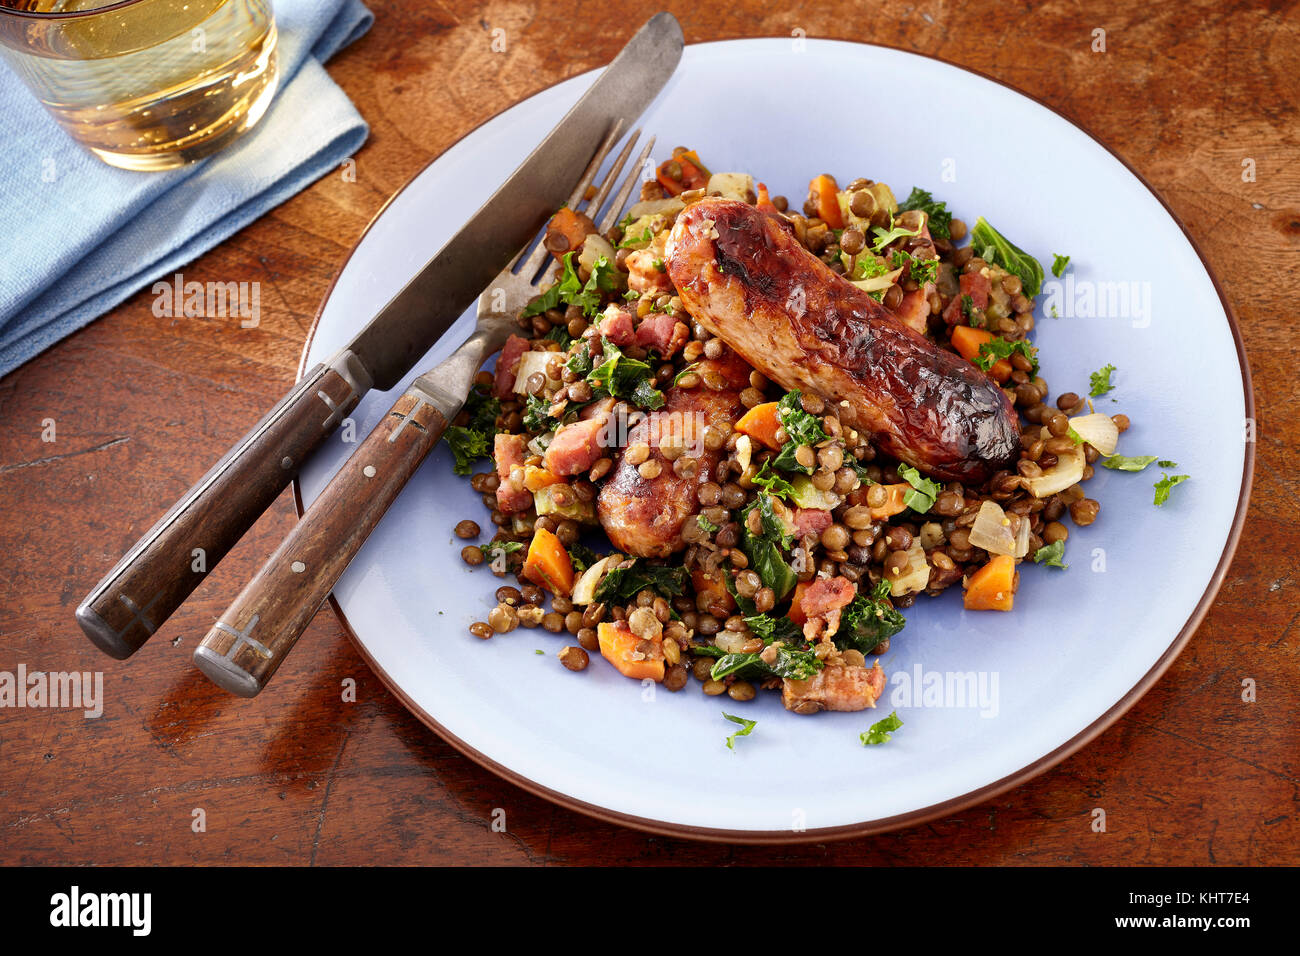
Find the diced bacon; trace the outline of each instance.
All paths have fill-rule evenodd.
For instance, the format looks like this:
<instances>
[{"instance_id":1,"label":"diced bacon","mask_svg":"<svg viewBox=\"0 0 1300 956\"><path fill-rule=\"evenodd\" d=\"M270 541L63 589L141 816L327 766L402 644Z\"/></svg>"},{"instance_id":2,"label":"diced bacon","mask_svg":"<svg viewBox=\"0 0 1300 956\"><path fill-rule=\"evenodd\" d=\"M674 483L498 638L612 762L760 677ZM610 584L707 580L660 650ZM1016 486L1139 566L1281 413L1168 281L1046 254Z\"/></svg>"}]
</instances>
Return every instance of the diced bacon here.
<instances>
[{"instance_id":1,"label":"diced bacon","mask_svg":"<svg viewBox=\"0 0 1300 956\"><path fill-rule=\"evenodd\" d=\"M605 419L610 415L616 403L615 398L607 396L583 407L579 413L579 419L586 420L596 418Z\"/></svg>"},{"instance_id":2,"label":"diced bacon","mask_svg":"<svg viewBox=\"0 0 1300 956\"><path fill-rule=\"evenodd\" d=\"M599 333L621 349L634 343L635 332L633 316L630 312L611 304L607 309L599 324Z\"/></svg>"},{"instance_id":3,"label":"diced bacon","mask_svg":"<svg viewBox=\"0 0 1300 956\"><path fill-rule=\"evenodd\" d=\"M857 592L857 585L843 577L819 578L814 579L803 595L800 604L804 613L810 618L827 616L830 612L841 609L852 602Z\"/></svg>"},{"instance_id":4,"label":"diced bacon","mask_svg":"<svg viewBox=\"0 0 1300 956\"><path fill-rule=\"evenodd\" d=\"M833 522L833 516L829 510L796 508L794 512L793 521L796 532L799 536L812 534L819 535L827 529Z\"/></svg>"},{"instance_id":5,"label":"diced bacon","mask_svg":"<svg viewBox=\"0 0 1300 956\"><path fill-rule=\"evenodd\" d=\"M982 310L987 307L991 288L991 282L988 277L977 273L962 273L959 280L961 295L970 295L975 308Z\"/></svg>"},{"instance_id":6,"label":"diced bacon","mask_svg":"<svg viewBox=\"0 0 1300 956\"><path fill-rule=\"evenodd\" d=\"M512 333L507 340L497 360L495 371L493 394L498 398L509 398L512 394L515 382L515 376L520 357L530 349L530 341Z\"/></svg>"},{"instance_id":7,"label":"diced bacon","mask_svg":"<svg viewBox=\"0 0 1300 956\"><path fill-rule=\"evenodd\" d=\"M533 503L533 498L526 488L516 489L511 481L511 471L516 468L523 469L525 447L525 436L499 433L494 438L494 454L499 482L496 494L499 510L508 514L527 510Z\"/></svg>"},{"instance_id":8,"label":"diced bacon","mask_svg":"<svg viewBox=\"0 0 1300 956\"><path fill-rule=\"evenodd\" d=\"M661 359L668 359L690 339L690 328L667 313L652 313L644 318L636 331L635 344L656 351Z\"/></svg>"},{"instance_id":9,"label":"diced bacon","mask_svg":"<svg viewBox=\"0 0 1300 956\"><path fill-rule=\"evenodd\" d=\"M853 712L873 707L885 688L886 676L877 661L872 667L836 665L828 666L808 680L785 679L783 686L783 703L786 709L802 714L809 714L824 710Z\"/></svg>"},{"instance_id":10,"label":"diced bacon","mask_svg":"<svg viewBox=\"0 0 1300 956\"><path fill-rule=\"evenodd\" d=\"M629 289L644 294L657 294L672 293L673 286L665 270L654 264L658 262L662 265L662 252L655 252L653 246L630 253L627 257L626 262L629 274Z\"/></svg>"},{"instance_id":11,"label":"diced bacon","mask_svg":"<svg viewBox=\"0 0 1300 956\"><path fill-rule=\"evenodd\" d=\"M608 413L562 426L557 432L544 454L544 465L547 471L557 475L569 476L585 472L604 454L607 442L606 427L609 417Z\"/></svg>"}]
</instances>

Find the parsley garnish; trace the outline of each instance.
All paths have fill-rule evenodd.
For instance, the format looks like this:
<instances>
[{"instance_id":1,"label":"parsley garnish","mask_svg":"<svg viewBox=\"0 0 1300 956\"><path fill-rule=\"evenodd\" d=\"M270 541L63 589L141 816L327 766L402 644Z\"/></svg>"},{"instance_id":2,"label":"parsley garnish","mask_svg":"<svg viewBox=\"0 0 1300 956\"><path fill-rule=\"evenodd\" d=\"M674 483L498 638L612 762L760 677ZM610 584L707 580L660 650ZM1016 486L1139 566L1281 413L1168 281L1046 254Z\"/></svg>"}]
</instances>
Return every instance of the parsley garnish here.
<instances>
[{"instance_id":1,"label":"parsley garnish","mask_svg":"<svg viewBox=\"0 0 1300 956\"><path fill-rule=\"evenodd\" d=\"M937 280L938 259L920 259L903 250L895 250L891 255L891 265L895 268L906 267L908 277L919 285Z\"/></svg>"},{"instance_id":2,"label":"parsley garnish","mask_svg":"<svg viewBox=\"0 0 1300 956\"><path fill-rule=\"evenodd\" d=\"M762 466L752 479L752 483L775 497L788 498L794 494L794 488L790 483L771 469L771 462L765 460Z\"/></svg>"},{"instance_id":3,"label":"parsley garnish","mask_svg":"<svg viewBox=\"0 0 1300 956\"><path fill-rule=\"evenodd\" d=\"M654 388L652 383L654 372L649 363L628 357L607 338L602 338L603 351L600 364L592 367L586 378L589 383L616 398L627 398L640 407L654 410L662 406L665 400L662 392Z\"/></svg>"},{"instance_id":4,"label":"parsley garnish","mask_svg":"<svg viewBox=\"0 0 1300 956\"><path fill-rule=\"evenodd\" d=\"M791 390L778 402L777 416L789 439L772 462L774 468L787 471L811 474L814 469L801 466L794 455L800 445L816 446L830 437L825 433L818 417L803 410L800 390Z\"/></svg>"},{"instance_id":5,"label":"parsley garnish","mask_svg":"<svg viewBox=\"0 0 1300 956\"><path fill-rule=\"evenodd\" d=\"M1135 472L1140 472L1157 460L1157 456L1153 455L1147 456L1129 456L1113 455L1103 459L1101 464L1108 469ZM1175 463L1160 461L1161 467L1175 467Z\"/></svg>"},{"instance_id":6,"label":"parsley garnish","mask_svg":"<svg viewBox=\"0 0 1300 956\"><path fill-rule=\"evenodd\" d=\"M1115 387L1110 380L1111 374L1117 370L1114 365L1108 364L1098 371L1090 375L1090 396L1099 397L1109 392Z\"/></svg>"},{"instance_id":7,"label":"parsley garnish","mask_svg":"<svg viewBox=\"0 0 1300 956\"><path fill-rule=\"evenodd\" d=\"M671 567L647 564L642 558L636 558L628 567L617 567L607 573L595 590L594 597L597 602L634 599L641 590L649 588L668 598L679 596L683 593L687 572L685 566Z\"/></svg>"},{"instance_id":8,"label":"parsley garnish","mask_svg":"<svg viewBox=\"0 0 1300 956\"><path fill-rule=\"evenodd\" d=\"M602 292L613 292L616 288L614 267L605 256L599 257L592 266L590 276L585 284L581 283L573 263L573 251L563 255L563 272L561 278L532 303L524 308L521 314L526 318L558 307L561 303L580 306L585 316L592 317L599 311Z\"/></svg>"},{"instance_id":9,"label":"parsley garnish","mask_svg":"<svg viewBox=\"0 0 1300 956\"><path fill-rule=\"evenodd\" d=\"M911 485L913 490L907 492L904 496L904 503L913 510L919 513L926 513L935 502L942 488L938 483L922 477L916 468L900 464L896 472Z\"/></svg>"},{"instance_id":10,"label":"parsley garnish","mask_svg":"<svg viewBox=\"0 0 1300 956\"><path fill-rule=\"evenodd\" d=\"M874 227L872 233L877 238L872 247L873 251L879 253L892 243L900 239L920 236L920 230L910 230L904 227L895 225L892 216L889 229L879 226Z\"/></svg>"},{"instance_id":11,"label":"parsley garnish","mask_svg":"<svg viewBox=\"0 0 1300 956\"><path fill-rule=\"evenodd\" d=\"M1187 480L1191 476L1185 475L1177 475L1171 476L1166 473L1162 473L1163 477L1154 486L1155 490L1154 501L1155 506L1162 506L1168 499L1173 487Z\"/></svg>"},{"instance_id":12,"label":"parsley garnish","mask_svg":"<svg viewBox=\"0 0 1300 956\"><path fill-rule=\"evenodd\" d=\"M701 531L707 534L713 534L719 530L719 526L711 522L703 514L697 515L697 525Z\"/></svg>"},{"instance_id":13,"label":"parsley garnish","mask_svg":"<svg viewBox=\"0 0 1300 956\"><path fill-rule=\"evenodd\" d=\"M1065 569L1069 566L1062 562L1065 540L1059 540L1052 544L1040 548L1034 553L1033 562L1057 568Z\"/></svg>"},{"instance_id":14,"label":"parsley garnish","mask_svg":"<svg viewBox=\"0 0 1300 956\"><path fill-rule=\"evenodd\" d=\"M495 421L500 412L500 400L492 396L487 386L475 385L471 390L463 409L469 416L469 422L463 426L449 426L443 436L455 458L454 473L460 475L470 475L472 462L480 458L490 458L492 453L492 441L496 433Z\"/></svg>"},{"instance_id":15,"label":"parsley garnish","mask_svg":"<svg viewBox=\"0 0 1300 956\"><path fill-rule=\"evenodd\" d=\"M735 738L739 737L748 736L756 725L756 720L751 720L731 715L723 712L724 718L736 724L740 724L743 728L726 737L726 744L728 748L734 751L734 744Z\"/></svg>"},{"instance_id":16,"label":"parsley garnish","mask_svg":"<svg viewBox=\"0 0 1300 956\"><path fill-rule=\"evenodd\" d=\"M904 723L897 717L896 710L888 717L876 722L866 731L859 735L863 745L879 745L890 740L893 732L901 728Z\"/></svg>"},{"instance_id":17,"label":"parsley garnish","mask_svg":"<svg viewBox=\"0 0 1300 956\"><path fill-rule=\"evenodd\" d=\"M1009 341L1000 337L995 337L989 341L981 344L979 354L974 360L975 365L985 371L989 371L994 363L1001 359L1005 359L1018 352L1026 356L1033 364L1029 375L1036 375L1039 369L1036 348L1026 340Z\"/></svg>"},{"instance_id":18,"label":"parsley garnish","mask_svg":"<svg viewBox=\"0 0 1300 956\"><path fill-rule=\"evenodd\" d=\"M618 244L617 248L628 248L643 243L648 243L652 240L653 236L651 228L648 225L640 236L625 236Z\"/></svg>"},{"instance_id":19,"label":"parsley garnish","mask_svg":"<svg viewBox=\"0 0 1300 956\"><path fill-rule=\"evenodd\" d=\"M951 239L950 224L953 215L946 209L946 202L936 202L930 193L917 187L913 187L909 196L898 205L899 211L919 210L926 213L930 232L932 236L945 239Z\"/></svg>"},{"instance_id":20,"label":"parsley garnish","mask_svg":"<svg viewBox=\"0 0 1300 956\"><path fill-rule=\"evenodd\" d=\"M1051 269L1052 274L1058 278L1062 276L1070 261L1070 256L1062 256L1058 254L1054 254L1054 260Z\"/></svg>"}]
</instances>

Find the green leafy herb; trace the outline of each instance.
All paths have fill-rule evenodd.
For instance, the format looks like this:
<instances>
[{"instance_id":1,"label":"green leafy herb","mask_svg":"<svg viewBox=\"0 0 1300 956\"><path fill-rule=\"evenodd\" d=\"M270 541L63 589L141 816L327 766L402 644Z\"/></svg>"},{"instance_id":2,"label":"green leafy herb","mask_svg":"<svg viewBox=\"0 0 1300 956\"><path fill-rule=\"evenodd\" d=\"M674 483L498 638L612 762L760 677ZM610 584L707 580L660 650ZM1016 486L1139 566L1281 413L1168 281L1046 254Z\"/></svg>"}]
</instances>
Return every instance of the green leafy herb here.
<instances>
[{"instance_id":1,"label":"green leafy herb","mask_svg":"<svg viewBox=\"0 0 1300 956\"><path fill-rule=\"evenodd\" d=\"M1153 455L1147 456L1132 456L1112 455L1102 460L1101 464L1108 469L1135 472L1140 472L1157 460L1157 456ZM1161 467L1173 467L1174 463L1160 462Z\"/></svg>"},{"instance_id":2,"label":"green leafy herb","mask_svg":"<svg viewBox=\"0 0 1300 956\"><path fill-rule=\"evenodd\" d=\"M734 750L734 744L735 738L739 737L748 736L756 725L756 720L751 720L731 715L723 712L723 716L728 720L734 723L742 725L742 729L735 732L726 738L726 744L729 749Z\"/></svg>"},{"instance_id":3,"label":"green leafy herb","mask_svg":"<svg viewBox=\"0 0 1300 956\"><path fill-rule=\"evenodd\" d=\"M1055 277L1060 278L1063 274L1070 261L1070 256L1062 256L1058 254L1053 254L1054 258L1051 271Z\"/></svg>"},{"instance_id":4,"label":"green leafy herb","mask_svg":"<svg viewBox=\"0 0 1300 956\"><path fill-rule=\"evenodd\" d=\"M1044 277L1042 265L1033 257L1009 241L983 218L979 217L971 231L972 244L981 251L982 256L1021 278L1023 294L1030 298L1036 296L1041 288Z\"/></svg>"},{"instance_id":5,"label":"green leafy herb","mask_svg":"<svg viewBox=\"0 0 1300 956\"><path fill-rule=\"evenodd\" d=\"M935 201L930 193L917 187L913 187L909 196L898 205L899 211L919 210L926 213L930 232L933 237L951 239L950 225L952 216L946 207L946 203Z\"/></svg>"},{"instance_id":6,"label":"green leafy herb","mask_svg":"<svg viewBox=\"0 0 1300 956\"><path fill-rule=\"evenodd\" d=\"M603 349L600 364L592 368L585 378L589 383L616 398L627 398L640 407L653 410L662 406L665 400L662 392L653 387L654 371L648 363L627 357L622 350L607 338L602 338Z\"/></svg>"},{"instance_id":7,"label":"green leafy herb","mask_svg":"<svg viewBox=\"0 0 1300 956\"><path fill-rule=\"evenodd\" d=\"M599 311L602 293L616 291L615 267L602 255L593 264L589 278L585 284L581 282L573 263L573 251L563 255L563 271L560 279L542 294L536 301L525 307L521 314L526 318L558 307L562 303L568 305L578 305L588 317L593 316Z\"/></svg>"},{"instance_id":8,"label":"green leafy herb","mask_svg":"<svg viewBox=\"0 0 1300 956\"><path fill-rule=\"evenodd\" d=\"M637 557L630 566L614 568L605 575L593 594L596 602L631 600L642 590L648 588L667 598L679 596L683 593L687 571L684 566L670 567L649 564Z\"/></svg>"},{"instance_id":9,"label":"green leafy herb","mask_svg":"<svg viewBox=\"0 0 1300 956\"><path fill-rule=\"evenodd\" d=\"M983 328L985 324L985 317L983 312L974 306L973 299L970 294L964 294L961 298L961 308L963 316L967 319L969 326L973 328Z\"/></svg>"},{"instance_id":10,"label":"green leafy herb","mask_svg":"<svg viewBox=\"0 0 1300 956\"><path fill-rule=\"evenodd\" d=\"M842 650L855 649L864 654L871 653L878 646L903 629L906 622L904 617L888 600L890 585L882 580L870 596L859 594L841 612L840 625L833 638L835 644Z\"/></svg>"},{"instance_id":11,"label":"green leafy herb","mask_svg":"<svg viewBox=\"0 0 1300 956\"><path fill-rule=\"evenodd\" d=\"M749 561L751 569L757 573L765 586L772 588L778 601L784 599L794 587L797 580L797 574L785 560L782 551L790 547L790 536L786 533L783 523L776 517L773 507L773 497L761 491L741 515L746 520L750 511L757 509L761 519L761 533L755 534L749 530L747 520L742 521L743 530L741 547Z\"/></svg>"},{"instance_id":12,"label":"green leafy herb","mask_svg":"<svg viewBox=\"0 0 1300 956\"><path fill-rule=\"evenodd\" d=\"M700 364L698 361L685 367L674 376L672 384L674 386L678 385L683 377L689 373L694 373L698 368Z\"/></svg>"},{"instance_id":13,"label":"green leafy herb","mask_svg":"<svg viewBox=\"0 0 1300 956\"><path fill-rule=\"evenodd\" d=\"M443 437L455 457L454 473L460 475L471 475L473 461L491 457L493 441L496 431L495 422L501 410L500 400L494 397L487 386L473 385L464 407L469 419L465 426L448 426Z\"/></svg>"},{"instance_id":14,"label":"green leafy herb","mask_svg":"<svg viewBox=\"0 0 1300 956\"><path fill-rule=\"evenodd\" d=\"M1032 362L1031 376L1037 374L1039 368L1036 348L1026 340L1008 341L1000 337L995 337L990 340L981 344L979 354L974 360L975 365L985 371L989 371L995 362L1001 359L1005 359L1016 353L1022 354Z\"/></svg>"},{"instance_id":15,"label":"green leafy herb","mask_svg":"<svg viewBox=\"0 0 1300 956\"><path fill-rule=\"evenodd\" d=\"M777 654L772 664L767 664L758 653L729 653L719 657L710 672L711 679L721 680L728 676L746 680L758 680L768 677L777 677L798 680L811 679L824 665L812 650L793 649L784 643L776 643Z\"/></svg>"},{"instance_id":16,"label":"green leafy herb","mask_svg":"<svg viewBox=\"0 0 1300 956\"><path fill-rule=\"evenodd\" d=\"M904 503L914 511L924 514L932 507L943 487L933 481L922 477L916 468L900 464L896 472L912 486L912 490L907 492L904 496Z\"/></svg>"},{"instance_id":17,"label":"green leafy herb","mask_svg":"<svg viewBox=\"0 0 1300 956\"><path fill-rule=\"evenodd\" d=\"M523 416L523 425L529 432L546 432L555 427L558 423L549 413L553 403L541 396L528 395Z\"/></svg>"},{"instance_id":18,"label":"green leafy herb","mask_svg":"<svg viewBox=\"0 0 1300 956\"><path fill-rule=\"evenodd\" d=\"M560 279L549 288L536 300L524 308L521 314L526 318L558 307L562 301L568 303L575 297L582 293L583 286L573 265L573 251L562 256L563 271Z\"/></svg>"},{"instance_id":19,"label":"green leafy herb","mask_svg":"<svg viewBox=\"0 0 1300 956\"><path fill-rule=\"evenodd\" d=\"M1115 366L1108 364L1096 372L1090 374L1090 396L1099 397L1109 392L1115 387L1110 380L1111 374L1117 370Z\"/></svg>"},{"instance_id":20,"label":"green leafy herb","mask_svg":"<svg viewBox=\"0 0 1300 956\"><path fill-rule=\"evenodd\" d=\"M900 239L920 236L920 230L910 230L905 227L895 225L891 216L890 227L876 226L871 230L876 239L872 246L873 251L879 253L892 243Z\"/></svg>"},{"instance_id":21,"label":"green leafy herb","mask_svg":"<svg viewBox=\"0 0 1300 956\"><path fill-rule=\"evenodd\" d=\"M573 340L573 336L570 335L565 325L554 325L546 334L544 338L559 343L562 349L567 350Z\"/></svg>"},{"instance_id":22,"label":"green leafy herb","mask_svg":"<svg viewBox=\"0 0 1300 956\"><path fill-rule=\"evenodd\" d=\"M863 745L879 745L890 740L893 732L901 728L904 723L897 717L896 710L887 717L877 722L859 736Z\"/></svg>"},{"instance_id":23,"label":"green leafy herb","mask_svg":"<svg viewBox=\"0 0 1300 956\"><path fill-rule=\"evenodd\" d=\"M517 541L493 541L486 545L477 546L485 560L492 560L497 553L508 555L520 550L524 548L524 543Z\"/></svg>"},{"instance_id":24,"label":"green leafy herb","mask_svg":"<svg viewBox=\"0 0 1300 956\"><path fill-rule=\"evenodd\" d=\"M1177 462L1169 460L1161 460L1157 462L1158 466L1162 468L1173 468L1178 467Z\"/></svg>"},{"instance_id":25,"label":"green leafy herb","mask_svg":"<svg viewBox=\"0 0 1300 956\"><path fill-rule=\"evenodd\" d=\"M584 339L579 343L578 347L568 359L565 364L567 369L579 378L586 378L593 369L593 362L590 351L590 340Z\"/></svg>"},{"instance_id":26,"label":"green leafy herb","mask_svg":"<svg viewBox=\"0 0 1300 956\"><path fill-rule=\"evenodd\" d=\"M871 255L859 254L854 263L854 273L852 278L856 280L863 280L887 274L890 270L881 259Z\"/></svg>"},{"instance_id":27,"label":"green leafy herb","mask_svg":"<svg viewBox=\"0 0 1300 956\"><path fill-rule=\"evenodd\" d=\"M657 258L652 261L652 266L661 273L666 272L666 268L664 260L660 258Z\"/></svg>"},{"instance_id":28,"label":"green leafy herb","mask_svg":"<svg viewBox=\"0 0 1300 956\"><path fill-rule=\"evenodd\" d=\"M443 439L448 445L455 459L453 470L455 474L464 476L472 474L472 463L481 458L489 458L491 453L487 435L482 432L464 426L448 426L443 435Z\"/></svg>"},{"instance_id":29,"label":"green leafy herb","mask_svg":"<svg viewBox=\"0 0 1300 956\"><path fill-rule=\"evenodd\" d=\"M568 552L574 571L580 573L586 570L601 557L595 551L579 542L575 542L567 547Z\"/></svg>"},{"instance_id":30,"label":"green leafy herb","mask_svg":"<svg viewBox=\"0 0 1300 956\"><path fill-rule=\"evenodd\" d=\"M1063 563L1064 550L1065 544L1064 540L1060 540L1040 548L1034 553L1033 562L1063 569L1069 568L1067 564Z\"/></svg>"},{"instance_id":31,"label":"green leafy herb","mask_svg":"<svg viewBox=\"0 0 1300 956\"><path fill-rule=\"evenodd\" d=\"M710 521L702 514L697 516L697 525L701 531L707 534L712 534L719 530L719 526L714 524Z\"/></svg>"},{"instance_id":32,"label":"green leafy herb","mask_svg":"<svg viewBox=\"0 0 1300 956\"><path fill-rule=\"evenodd\" d=\"M800 390L791 390L778 402L777 413L778 420L789 438L772 463L773 467L784 471L811 474L814 469L799 464L796 457L797 448L801 445L815 446L828 438L821 425L821 419L803 410Z\"/></svg>"},{"instance_id":33,"label":"green leafy herb","mask_svg":"<svg viewBox=\"0 0 1300 956\"><path fill-rule=\"evenodd\" d=\"M770 494L776 497L787 499L794 494L794 488L789 482L771 470L772 462L766 461L752 479L754 485L762 488Z\"/></svg>"},{"instance_id":34,"label":"green leafy herb","mask_svg":"<svg viewBox=\"0 0 1300 956\"><path fill-rule=\"evenodd\" d=\"M635 235L625 235L623 239L619 242L617 248L629 248L644 243L648 243L653 239L653 234L650 227L646 226L644 230L639 236Z\"/></svg>"},{"instance_id":35,"label":"green leafy herb","mask_svg":"<svg viewBox=\"0 0 1300 956\"><path fill-rule=\"evenodd\" d=\"M937 278L938 259L920 259L901 249L894 251L891 255L891 265L895 268L906 268L906 276L920 285L930 282L935 282Z\"/></svg>"},{"instance_id":36,"label":"green leafy herb","mask_svg":"<svg viewBox=\"0 0 1300 956\"><path fill-rule=\"evenodd\" d=\"M1154 505L1161 506L1168 500L1173 487L1187 480L1191 476L1185 475L1177 475L1171 476L1166 473L1162 473L1163 477L1155 485Z\"/></svg>"},{"instance_id":37,"label":"green leafy herb","mask_svg":"<svg viewBox=\"0 0 1300 956\"><path fill-rule=\"evenodd\" d=\"M800 627L787 617L778 617L767 614L752 614L744 617L745 622L754 636L759 638L768 644L778 641L801 643L803 639Z\"/></svg>"}]
</instances>

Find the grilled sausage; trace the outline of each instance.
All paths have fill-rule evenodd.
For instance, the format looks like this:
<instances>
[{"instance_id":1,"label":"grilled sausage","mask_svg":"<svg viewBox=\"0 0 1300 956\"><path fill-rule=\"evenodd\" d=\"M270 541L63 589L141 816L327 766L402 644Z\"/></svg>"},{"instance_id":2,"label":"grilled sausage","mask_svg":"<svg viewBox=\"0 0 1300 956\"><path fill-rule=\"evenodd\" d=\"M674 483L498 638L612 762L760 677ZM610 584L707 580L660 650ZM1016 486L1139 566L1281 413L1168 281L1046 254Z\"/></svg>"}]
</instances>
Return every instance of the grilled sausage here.
<instances>
[{"instance_id":1,"label":"grilled sausage","mask_svg":"<svg viewBox=\"0 0 1300 956\"><path fill-rule=\"evenodd\" d=\"M785 388L812 391L837 404L840 421L864 433L883 451L937 478L974 483L1011 464L1019 445L1018 419L1006 394L974 365L910 329L868 295L838 275L800 245L786 227L770 215L739 201L708 197L688 206L678 217L664 250L667 270L687 311L694 319L727 342L752 365Z\"/></svg>"},{"instance_id":2,"label":"grilled sausage","mask_svg":"<svg viewBox=\"0 0 1300 956\"><path fill-rule=\"evenodd\" d=\"M610 479L603 485L597 500L597 516L612 543L623 552L639 557L665 557L685 547L682 531L685 522L699 512L698 487L712 479L712 471L724 452L721 447L709 449L704 434L711 424L723 429L722 438L744 409L738 395L748 383L750 367L731 351L716 360L702 360L694 370L702 380L695 388L671 387L665 392L665 405L628 430L626 446ZM649 480L641 476L641 463L628 460L627 449L642 443L649 447L648 461L658 462L659 474ZM694 472L684 477L674 470L674 460L661 450L665 442L684 448L678 459L694 459Z\"/></svg>"}]
</instances>

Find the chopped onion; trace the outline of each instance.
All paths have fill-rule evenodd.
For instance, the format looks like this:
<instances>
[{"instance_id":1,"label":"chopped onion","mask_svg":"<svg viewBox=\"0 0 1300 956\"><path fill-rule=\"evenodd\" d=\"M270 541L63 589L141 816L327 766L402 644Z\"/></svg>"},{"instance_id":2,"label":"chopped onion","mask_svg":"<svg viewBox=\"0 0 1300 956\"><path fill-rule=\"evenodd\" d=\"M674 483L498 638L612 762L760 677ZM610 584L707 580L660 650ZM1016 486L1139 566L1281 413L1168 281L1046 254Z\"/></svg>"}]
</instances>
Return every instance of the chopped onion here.
<instances>
[{"instance_id":1,"label":"chopped onion","mask_svg":"<svg viewBox=\"0 0 1300 956\"><path fill-rule=\"evenodd\" d=\"M681 199L675 196L656 200L646 200L638 202L631 207L628 213L633 220L652 215L671 215L681 211L685 205Z\"/></svg>"},{"instance_id":2,"label":"chopped onion","mask_svg":"<svg viewBox=\"0 0 1300 956\"><path fill-rule=\"evenodd\" d=\"M908 552L908 564L897 573L887 568L884 573L884 578L890 582L890 594L895 597L910 593L918 593L924 590L928 584L930 573L930 567L923 547L918 537L913 539L912 545Z\"/></svg>"},{"instance_id":3,"label":"chopped onion","mask_svg":"<svg viewBox=\"0 0 1300 956\"><path fill-rule=\"evenodd\" d=\"M996 555L1015 556L1016 544L1016 535L1012 532L1009 519L1002 508L993 500L984 500L974 523L970 528L969 537L970 544Z\"/></svg>"},{"instance_id":4,"label":"chopped onion","mask_svg":"<svg viewBox=\"0 0 1300 956\"><path fill-rule=\"evenodd\" d=\"M1062 491L1082 480L1086 461L1084 451L1080 445L1059 454L1057 464L1037 477L1023 479L1026 488L1036 497L1042 499Z\"/></svg>"},{"instance_id":5,"label":"chopped onion","mask_svg":"<svg viewBox=\"0 0 1300 956\"><path fill-rule=\"evenodd\" d=\"M1102 413L1093 413L1086 415L1069 418L1069 424L1073 431L1104 456L1109 456L1115 453L1119 431L1113 420L1109 416Z\"/></svg>"},{"instance_id":6,"label":"chopped onion","mask_svg":"<svg viewBox=\"0 0 1300 956\"><path fill-rule=\"evenodd\" d=\"M903 271L901 267L886 274L865 279L857 280L851 280L853 285L864 291L869 292L885 290L895 283Z\"/></svg>"},{"instance_id":7,"label":"chopped onion","mask_svg":"<svg viewBox=\"0 0 1300 956\"><path fill-rule=\"evenodd\" d=\"M527 443L527 447L532 453L540 456L544 455L555 434L555 431L549 431L540 435L536 436Z\"/></svg>"},{"instance_id":8,"label":"chopped onion","mask_svg":"<svg viewBox=\"0 0 1300 956\"><path fill-rule=\"evenodd\" d=\"M1031 520L1026 516L1020 516L1020 521L1015 541L1015 549L1013 555L1016 558L1022 558L1027 555L1029 548L1029 542L1031 531Z\"/></svg>"},{"instance_id":9,"label":"chopped onion","mask_svg":"<svg viewBox=\"0 0 1300 956\"><path fill-rule=\"evenodd\" d=\"M944 535L941 524L937 522L926 522L920 526L920 539L923 549L930 550L938 546L944 541Z\"/></svg>"},{"instance_id":10,"label":"chopped onion","mask_svg":"<svg viewBox=\"0 0 1300 956\"><path fill-rule=\"evenodd\" d=\"M749 469L752 458L752 443L748 435L741 434L736 443L735 448L737 464L739 465L742 473Z\"/></svg>"},{"instance_id":11,"label":"chopped onion","mask_svg":"<svg viewBox=\"0 0 1300 956\"><path fill-rule=\"evenodd\" d=\"M575 583L570 600L574 605L585 605L593 603L596 588L606 572L623 559L621 554L615 553L598 560L585 570Z\"/></svg>"},{"instance_id":12,"label":"chopped onion","mask_svg":"<svg viewBox=\"0 0 1300 956\"><path fill-rule=\"evenodd\" d=\"M602 236L597 233L587 235L578 258L578 264L590 272L599 258L604 257L612 267L615 260L616 251L612 244Z\"/></svg>"},{"instance_id":13,"label":"chopped onion","mask_svg":"<svg viewBox=\"0 0 1300 956\"><path fill-rule=\"evenodd\" d=\"M513 392L520 394L525 394L528 377L535 373L541 373L552 386L559 384L559 380L547 377L546 372L551 361L562 355L562 353L541 351L531 351L523 353L520 357L516 372Z\"/></svg>"},{"instance_id":14,"label":"chopped onion","mask_svg":"<svg viewBox=\"0 0 1300 956\"><path fill-rule=\"evenodd\" d=\"M723 198L747 202L749 195L753 193L753 180L751 175L746 173L714 173L708 181L706 188L706 195L718 194Z\"/></svg>"}]
</instances>

